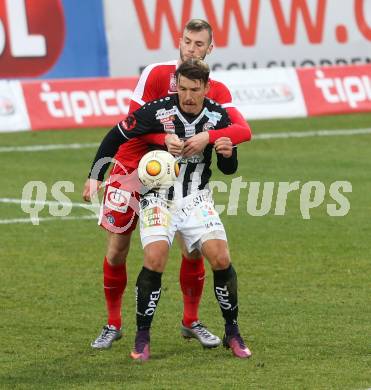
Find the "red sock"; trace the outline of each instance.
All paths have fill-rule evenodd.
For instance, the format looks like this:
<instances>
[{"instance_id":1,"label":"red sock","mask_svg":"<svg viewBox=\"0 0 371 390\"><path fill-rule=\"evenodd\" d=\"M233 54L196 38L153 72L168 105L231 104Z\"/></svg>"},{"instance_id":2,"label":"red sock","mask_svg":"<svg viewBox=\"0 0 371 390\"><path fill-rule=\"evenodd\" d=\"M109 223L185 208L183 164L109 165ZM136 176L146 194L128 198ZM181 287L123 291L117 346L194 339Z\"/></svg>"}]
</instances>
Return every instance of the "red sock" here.
<instances>
[{"instance_id":1,"label":"red sock","mask_svg":"<svg viewBox=\"0 0 371 390\"><path fill-rule=\"evenodd\" d=\"M182 262L180 270L180 283L183 296L183 324L189 327L193 322L198 320L198 310L204 284L205 272L203 257L196 259L189 259L183 256L182 257Z\"/></svg>"},{"instance_id":2,"label":"red sock","mask_svg":"<svg viewBox=\"0 0 371 390\"><path fill-rule=\"evenodd\" d=\"M121 311L122 297L127 284L126 263L114 266L109 264L105 256L103 267L104 279L104 290L107 310L108 312L108 325L114 325L117 329L121 329Z\"/></svg>"}]
</instances>

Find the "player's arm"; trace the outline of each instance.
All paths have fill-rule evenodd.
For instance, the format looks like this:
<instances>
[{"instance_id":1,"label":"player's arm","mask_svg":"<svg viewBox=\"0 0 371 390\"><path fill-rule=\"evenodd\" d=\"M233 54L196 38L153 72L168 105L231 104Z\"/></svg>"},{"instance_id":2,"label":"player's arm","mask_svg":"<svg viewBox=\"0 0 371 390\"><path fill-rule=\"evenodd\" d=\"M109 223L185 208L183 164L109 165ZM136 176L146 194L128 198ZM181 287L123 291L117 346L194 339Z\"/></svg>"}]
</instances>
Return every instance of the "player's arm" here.
<instances>
[{"instance_id":1,"label":"player's arm","mask_svg":"<svg viewBox=\"0 0 371 390\"><path fill-rule=\"evenodd\" d=\"M217 155L217 166L219 170L223 173L227 175L235 173L238 167L237 152L237 147L233 145L231 139L227 137L221 137L216 140L214 147L216 151Z\"/></svg>"},{"instance_id":2,"label":"player's arm","mask_svg":"<svg viewBox=\"0 0 371 390\"><path fill-rule=\"evenodd\" d=\"M119 132L117 126L114 126L106 135L102 141L98 149L89 172L88 178L84 184L82 196L85 201L90 202L93 196L101 187L106 172L112 159L113 158L122 142L122 136ZM97 165L98 161L102 161L102 166Z\"/></svg>"},{"instance_id":3,"label":"player's arm","mask_svg":"<svg viewBox=\"0 0 371 390\"><path fill-rule=\"evenodd\" d=\"M154 133L152 134L144 135L140 137L145 143L152 145L157 145L161 147L166 147L169 153L173 154L175 156L179 156L183 153L184 141L180 140L178 136L174 134L160 133Z\"/></svg>"},{"instance_id":4,"label":"player's arm","mask_svg":"<svg viewBox=\"0 0 371 390\"><path fill-rule=\"evenodd\" d=\"M145 115L139 111L130 115L124 120L119 123L106 134L98 149L94 159L87 179L84 185L82 197L86 201L90 201L92 197L100 188L104 179L105 174L113 158L119 149L120 145L135 137L146 134L152 131L150 123L146 119Z\"/></svg>"},{"instance_id":5,"label":"player's arm","mask_svg":"<svg viewBox=\"0 0 371 390\"><path fill-rule=\"evenodd\" d=\"M149 118L152 114L142 110L138 110L119 123L109 131L102 141L94 158L91 169L89 174L89 178L102 181L112 159L117 152L121 144L122 144L133 138L147 134L153 131ZM98 163L102 166L97 169ZM107 162L106 162L101 159L107 159Z\"/></svg>"},{"instance_id":6,"label":"player's arm","mask_svg":"<svg viewBox=\"0 0 371 390\"><path fill-rule=\"evenodd\" d=\"M117 125L109 131L104 138L101 143L94 158L88 177L103 182L105 174L108 168L112 158L114 157L118 150L121 144L127 141L123 136L119 130L118 125ZM99 170L93 168L97 166L98 161L102 161L103 158L108 160L101 166Z\"/></svg>"},{"instance_id":7,"label":"player's arm","mask_svg":"<svg viewBox=\"0 0 371 390\"><path fill-rule=\"evenodd\" d=\"M122 142L122 135L118 131L117 126L116 126L108 132L102 141L98 149L94 159L86 181L84 185L82 196L85 201L90 202L92 197L101 187L106 172L109 166L112 159L113 158ZM102 161L102 166L97 165L98 161Z\"/></svg>"},{"instance_id":8,"label":"player's arm","mask_svg":"<svg viewBox=\"0 0 371 390\"><path fill-rule=\"evenodd\" d=\"M221 137L226 137L230 138L233 144L236 145L250 140L252 135L250 127L240 112L234 107L227 107L226 110L229 116L231 123L229 126L216 130L208 130L209 138L209 143L214 144L217 139Z\"/></svg>"},{"instance_id":9,"label":"player's arm","mask_svg":"<svg viewBox=\"0 0 371 390\"><path fill-rule=\"evenodd\" d=\"M166 146L165 139L167 135L165 132L160 132L162 133L152 133L144 135L141 136L141 139L148 144L154 145L165 146Z\"/></svg>"},{"instance_id":10,"label":"player's arm","mask_svg":"<svg viewBox=\"0 0 371 390\"><path fill-rule=\"evenodd\" d=\"M185 142L183 154L186 158L196 154L201 153L208 144L215 144L216 140L222 137L226 137L230 139L234 145L251 140L251 129L237 109L231 107L226 110L232 123L234 120L234 123L225 124L224 127L214 130L210 130L199 133L191 137Z\"/></svg>"},{"instance_id":11,"label":"player's arm","mask_svg":"<svg viewBox=\"0 0 371 390\"><path fill-rule=\"evenodd\" d=\"M215 144L216 140L222 137L231 139L233 146L251 139L251 132L249 127L239 112L233 106L229 108L232 114L230 115L227 109L220 109L221 117L220 121L217 124L215 130L204 131L197 134L186 140L184 144L183 157L189 157L196 154L201 153L208 144ZM235 122L236 123L231 123L231 115Z\"/></svg>"}]
</instances>

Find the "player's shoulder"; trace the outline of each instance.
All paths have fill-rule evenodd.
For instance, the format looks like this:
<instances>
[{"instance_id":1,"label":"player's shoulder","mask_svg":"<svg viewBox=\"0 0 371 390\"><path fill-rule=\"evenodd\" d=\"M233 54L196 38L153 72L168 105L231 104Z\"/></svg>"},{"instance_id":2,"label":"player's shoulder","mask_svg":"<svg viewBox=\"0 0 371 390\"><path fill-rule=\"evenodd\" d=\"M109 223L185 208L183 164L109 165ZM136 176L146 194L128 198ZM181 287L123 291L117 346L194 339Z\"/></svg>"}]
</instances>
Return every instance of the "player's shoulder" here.
<instances>
[{"instance_id":1,"label":"player's shoulder","mask_svg":"<svg viewBox=\"0 0 371 390\"><path fill-rule=\"evenodd\" d=\"M228 92L229 94L229 90L227 86L222 82L221 81L210 78L209 83L210 81L210 90L212 90L222 92Z\"/></svg>"},{"instance_id":2,"label":"player's shoulder","mask_svg":"<svg viewBox=\"0 0 371 390\"><path fill-rule=\"evenodd\" d=\"M217 80L211 79L209 80L210 84L210 88L208 94L207 92L207 97L208 97L217 102L223 105L228 105L232 104L232 96L230 91L226 85L222 82Z\"/></svg>"},{"instance_id":3,"label":"player's shoulder","mask_svg":"<svg viewBox=\"0 0 371 390\"><path fill-rule=\"evenodd\" d=\"M209 110L215 111L224 112L225 110L220 103L219 103L213 99L209 97L205 97L205 104L204 102L205 107Z\"/></svg>"},{"instance_id":4,"label":"player's shoulder","mask_svg":"<svg viewBox=\"0 0 371 390\"><path fill-rule=\"evenodd\" d=\"M174 95L169 95L164 97L148 102L141 107L138 111L144 114L146 112L154 112L172 109L176 103L176 99Z\"/></svg>"},{"instance_id":5,"label":"player's shoulder","mask_svg":"<svg viewBox=\"0 0 371 390\"><path fill-rule=\"evenodd\" d=\"M150 64L145 67L142 73L142 77L154 76L163 74L176 69L177 64L177 60L170 60L172 61L163 62L159 62Z\"/></svg>"}]
</instances>

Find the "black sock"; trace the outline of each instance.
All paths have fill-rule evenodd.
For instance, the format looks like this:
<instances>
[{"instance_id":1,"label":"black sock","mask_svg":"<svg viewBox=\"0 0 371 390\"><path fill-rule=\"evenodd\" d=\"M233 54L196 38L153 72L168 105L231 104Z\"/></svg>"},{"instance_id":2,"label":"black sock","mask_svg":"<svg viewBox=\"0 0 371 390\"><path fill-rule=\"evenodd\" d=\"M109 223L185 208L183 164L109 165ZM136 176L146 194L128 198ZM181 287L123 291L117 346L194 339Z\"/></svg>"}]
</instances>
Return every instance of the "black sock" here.
<instances>
[{"instance_id":1,"label":"black sock","mask_svg":"<svg viewBox=\"0 0 371 390\"><path fill-rule=\"evenodd\" d=\"M223 270L213 271L214 275L214 292L217 299L223 315L226 325L237 325L238 309L237 284L237 275L231 263L231 265L227 269Z\"/></svg>"},{"instance_id":2,"label":"black sock","mask_svg":"<svg viewBox=\"0 0 371 390\"><path fill-rule=\"evenodd\" d=\"M136 289L136 308L137 330L145 330L150 328L157 305L161 294L161 281L162 273L150 270L144 267L143 267L137 278Z\"/></svg>"}]
</instances>

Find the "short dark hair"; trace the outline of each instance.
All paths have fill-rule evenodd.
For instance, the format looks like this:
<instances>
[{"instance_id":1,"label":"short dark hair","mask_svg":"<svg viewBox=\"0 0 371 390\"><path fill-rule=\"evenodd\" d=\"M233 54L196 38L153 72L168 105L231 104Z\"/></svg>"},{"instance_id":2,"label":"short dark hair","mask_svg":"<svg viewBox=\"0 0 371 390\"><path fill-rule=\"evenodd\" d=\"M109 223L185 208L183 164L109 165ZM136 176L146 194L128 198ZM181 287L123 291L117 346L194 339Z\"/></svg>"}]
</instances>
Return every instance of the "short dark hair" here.
<instances>
[{"instance_id":1,"label":"short dark hair","mask_svg":"<svg viewBox=\"0 0 371 390\"><path fill-rule=\"evenodd\" d=\"M183 62L177 69L175 73L176 79L177 81L180 75L191 80L200 80L206 85L209 79L210 69L207 63L203 60L197 59L192 58Z\"/></svg>"},{"instance_id":2,"label":"short dark hair","mask_svg":"<svg viewBox=\"0 0 371 390\"><path fill-rule=\"evenodd\" d=\"M201 19L191 19L185 26L184 30L192 31L196 31L198 32L206 29L209 35L209 44L211 44L213 37L212 28L210 24L206 21Z\"/></svg>"}]
</instances>

